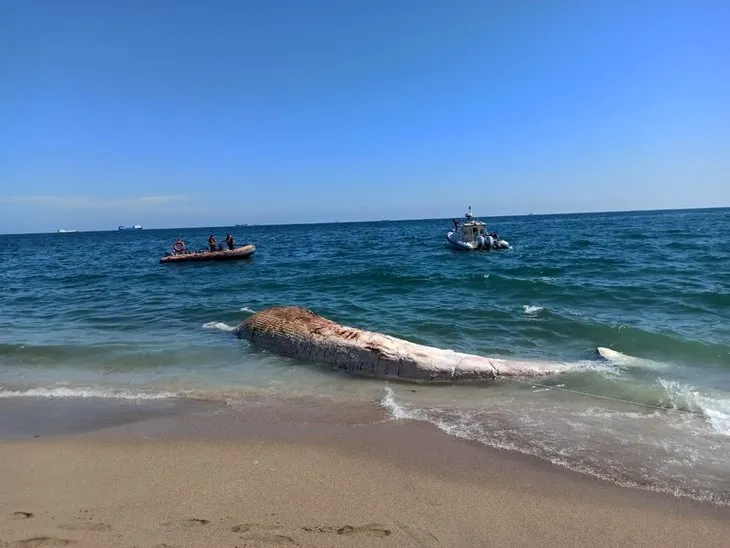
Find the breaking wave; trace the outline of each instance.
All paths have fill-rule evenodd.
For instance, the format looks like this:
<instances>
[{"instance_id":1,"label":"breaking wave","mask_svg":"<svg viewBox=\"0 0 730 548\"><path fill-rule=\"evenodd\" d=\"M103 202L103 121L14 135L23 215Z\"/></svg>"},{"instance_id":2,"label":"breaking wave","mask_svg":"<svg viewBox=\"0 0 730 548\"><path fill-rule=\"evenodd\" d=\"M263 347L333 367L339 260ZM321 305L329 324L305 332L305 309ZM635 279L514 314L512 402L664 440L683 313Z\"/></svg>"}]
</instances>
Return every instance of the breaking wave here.
<instances>
[{"instance_id":1,"label":"breaking wave","mask_svg":"<svg viewBox=\"0 0 730 548\"><path fill-rule=\"evenodd\" d=\"M429 422L447 434L504 450L514 451L538 457L565 468L613 482L619 485L675 495L724 506L730 506L730 481L727 474L728 462L724 455L717 452L718 430L727 436L730 400L721 406L692 395L711 427L701 417L671 409L665 411L636 408L632 409L581 403L551 398L552 390L535 390L530 399L524 400L516 407L510 399L490 403L483 406L429 405L396 394L387 384L380 405L395 419ZM687 438L688 429L694 434Z\"/></svg>"},{"instance_id":2,"label":"breaking wave","mask_svg":"<svg viewBox=\"0 0 730 548\"><path fill-rule=\"evenodd\" d=\"M0 386L0 398L29 397L54 398L88 398L134 400L159 400L176 398L181 395L171 392L158 392L138 390L86 387L43 387L24 389L11 389Z\"/></svg>"}]
</instances>

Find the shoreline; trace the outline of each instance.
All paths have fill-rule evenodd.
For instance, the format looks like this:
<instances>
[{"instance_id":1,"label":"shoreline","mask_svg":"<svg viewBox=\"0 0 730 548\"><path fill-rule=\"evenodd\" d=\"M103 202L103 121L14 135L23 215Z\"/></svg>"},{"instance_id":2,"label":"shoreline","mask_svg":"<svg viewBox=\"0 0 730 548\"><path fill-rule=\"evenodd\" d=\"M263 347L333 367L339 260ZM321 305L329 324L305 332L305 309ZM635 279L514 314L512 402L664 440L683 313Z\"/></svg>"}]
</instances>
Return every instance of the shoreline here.
<instances>
[{"instance_id":1,"label":"shoreline","mask_svg":"<svg viewBox=\"0 0 730 548\"><path fill-rule=\"evenodd\" d=\"M111 410L109 402L45 401L40 411L25 416L26 435L0 441L0 545L51 546L71 540L75 546L234 545L369 546L466 546L482 544L563 546L568 545L724 545L730 530L730 509L669 495L628 488L559 467L536 457L492 448L445 434L429 423L390 418L383 409L357 402L349 406L330 400L261 398L233 406L194 401L128 403ZM26 412L34 402L0 402L4 425ZM51 539L41 543L12 544L39 538ZM45 434L32 433L45 423ZM69 411L74 405L84 418Z\"/></svg>"}]
</instances>

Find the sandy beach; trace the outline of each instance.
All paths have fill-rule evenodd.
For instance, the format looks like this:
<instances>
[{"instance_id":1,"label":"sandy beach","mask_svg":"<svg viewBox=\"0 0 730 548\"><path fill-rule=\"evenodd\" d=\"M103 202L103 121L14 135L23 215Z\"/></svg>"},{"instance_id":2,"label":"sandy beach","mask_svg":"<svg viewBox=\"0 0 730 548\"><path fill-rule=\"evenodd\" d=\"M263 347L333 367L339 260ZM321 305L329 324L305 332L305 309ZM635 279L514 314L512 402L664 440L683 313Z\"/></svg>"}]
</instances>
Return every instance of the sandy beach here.
<instances>
[{"instance_id":1,"label":"sandy beach","mask_svg":"<svg viewBox=\"0 0 730 548\"><path fill-rule=\"evenodd\" d=\"M261 402L240 408L206 405L185 405L130 413L121 409L118 420L95 426L87 401L80 403L89 424L70 433L59 430L63 435L33 434L32 421L26 420L27 435L0 442L0 541L6 546L435 546L724 546L730 533L730 510L683 499L623 488L520 455L490 449L445 435L426 423L389 420L376 410L339 408L326 402ZM25 407L19 401L1 403L5 427ZM52 408L74 406L69 401L45 404L47 417L59 415ZM34 419L39 426L45 422L40 412Z\"/></svg>"}]
</instances>

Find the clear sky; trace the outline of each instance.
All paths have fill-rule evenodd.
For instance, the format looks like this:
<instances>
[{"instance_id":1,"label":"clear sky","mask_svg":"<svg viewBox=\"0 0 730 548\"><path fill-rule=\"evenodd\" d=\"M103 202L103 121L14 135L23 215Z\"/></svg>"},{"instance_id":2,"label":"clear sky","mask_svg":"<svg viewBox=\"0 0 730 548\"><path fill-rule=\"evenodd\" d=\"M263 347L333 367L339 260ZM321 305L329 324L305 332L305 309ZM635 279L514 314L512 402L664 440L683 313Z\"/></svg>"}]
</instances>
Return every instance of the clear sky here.
<instances>
[{"instance_id":1,"label":"clear sky","mask_svg":"<svg viewBox=\"0 0 730 548\"><path fill-rule=\"evenodd\" d=\"M0 0L0 232L114 228L119 224L141 223L146 227L217 225L247 223L447 217L461 215L469 203L479 215L718 206L730 206L730 1L617 1L317 0L92 0Z\"/></svg>"}]
</instances>

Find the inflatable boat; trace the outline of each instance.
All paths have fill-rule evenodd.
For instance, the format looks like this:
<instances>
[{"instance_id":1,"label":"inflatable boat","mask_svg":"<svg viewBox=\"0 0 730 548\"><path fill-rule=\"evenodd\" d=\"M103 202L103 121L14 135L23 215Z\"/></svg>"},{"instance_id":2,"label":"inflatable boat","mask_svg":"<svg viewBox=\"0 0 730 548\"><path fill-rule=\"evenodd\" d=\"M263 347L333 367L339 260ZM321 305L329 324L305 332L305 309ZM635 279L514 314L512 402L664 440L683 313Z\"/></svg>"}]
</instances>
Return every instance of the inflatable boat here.
<instances>
[{"instance_id":1,"label":"inflatable boat","mask_svg":"<svg viewBox=\"0 0 730 548\"><path fill-rule=\"evenodd\" d=\"M160 258L160 263L173 263L192 262L215 261L230 261L247 259L256 251L256 247L252 244L248 244L231 250L205 251L200 251L194 252L183 250L179 251L176 249L172 252L166 252L164 257Z\"/></svg>"},{"instance_id":2,"label":"inflatable boat","mask_svg":"<svg viewBox=\"0 0 730 548\"><path fill-rule=\"evenodd\" d=\"M454 225L453 230L447 232L446 238L449 244L454 248L467 251L482 250L503 250L511 248L509 243L494 232L488 234L486 223L478 220L474 218L471 212L471 206L469 206L468 212L464 215L465 220L461 222L455 219L453 221Z\"/></svg>"}]
</instances>

